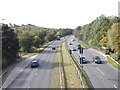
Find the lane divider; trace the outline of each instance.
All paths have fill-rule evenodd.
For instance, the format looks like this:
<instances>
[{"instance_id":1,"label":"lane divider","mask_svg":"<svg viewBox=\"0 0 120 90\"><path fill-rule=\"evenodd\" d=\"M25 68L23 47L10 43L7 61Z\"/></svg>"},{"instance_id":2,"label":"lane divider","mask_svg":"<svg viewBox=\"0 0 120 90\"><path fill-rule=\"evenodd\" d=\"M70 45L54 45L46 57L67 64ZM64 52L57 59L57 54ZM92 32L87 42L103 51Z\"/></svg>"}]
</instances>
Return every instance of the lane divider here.
<instances>
[{"instance_id":1,"label":"lane divider","mask_svg":"<svg viewBox=\"0 0 120 90\"><path fill-rule=\"evenodd\" d=\"M114 85L114 89L115 87L117 89L116 85Z\"/></svg>"},{"instance_id":2,"label":"lane divider","mask_svg":"<svg viewBox=\"0 0 120 90\"><path fill-rule=\"evenodd\" d=\"M35 77L37 74L38 73L35 73Z\"/></svg>"},{"instance_id":3,"label":"lane divider","mask_svg":"<svg viewBox=\"0 0 120 90\"><path fill-rule=\"evenodd\" d=\"M104 73L98 68L96 69L104 75Z\"/></svg>"}]
</instances>

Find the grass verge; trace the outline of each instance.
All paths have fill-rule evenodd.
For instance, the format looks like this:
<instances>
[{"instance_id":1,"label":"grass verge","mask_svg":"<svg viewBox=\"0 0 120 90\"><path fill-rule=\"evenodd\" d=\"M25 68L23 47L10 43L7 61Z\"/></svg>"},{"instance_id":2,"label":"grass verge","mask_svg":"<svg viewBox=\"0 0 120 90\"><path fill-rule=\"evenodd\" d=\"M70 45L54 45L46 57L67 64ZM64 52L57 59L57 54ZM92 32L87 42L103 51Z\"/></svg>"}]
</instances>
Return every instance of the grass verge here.
<instances>
[{"instance_id":1,"label":"grass verge","mask_svg":"<svg viewBox=\"0 0 120 90\"><path fill-rule=\"evenodd\" d=\"M72 62L71 57L70 57L65 44L65 40L62 45L62 46L61 50L62 48L61 52L62 50L62 55L63 59L62 60L63 68L65 75L65 84L66 88L82 88L79 77L76 70L75 69L75 68Z\"/></svg>"},{"instance_id":2,"label":"grass verge","mask_svg":"<svg viewBox=\"0 0 120 90\"><path fill-rule=\"evenodd\" d=\"M74 65L73 64L71 59L72 59L69 55L69 54L65 45L65 41L63 41L60 46L57 50L56 57L55 55L54 67L52 75L52 83L51 88L67 88L65 89L70 88L82 88L79 76L78 75ZM60 76L61 73L61 78Z\"/></svg>"},{"instance_id":3,"label":"grass verge","mask_svg":"<svg viewBox=\"0 0 120 90\"><path fill-rule=\"evenodd\" d=\"M57 49L54 61L54 67L52 75L52 83L51 88L61 88L62 85L62 88L65 88L64 77L63 72L63 68L62 70L61 64L62 60L60 59L62 59L60 50L61 46L60 44L59 47ZM60 77L60 75L61 75L61 76ZM61 80L60 81L60 79L61 79Z\"/></svg>"},{"instance_id":4,"label":"grass verge","mask_svg":"<svg viewBox=\"0 0 120 90\"><path fill-rule=\"evenodd\" d=\"M37 48L36 52L30 53L29 53L26 55L22 56L23 59L25 59L37 54L44 50L48 45L52 43L53 42L50 42L46 43L39 48Z\"/></svg>"},{"instance_id":5,"label":"grass verge","mask_svg":"<svg viewBox=\"0 0 120 90\"><path fill-rule=\"evenodd\" d=\"M117 65L112 59L107 56L107 59L110 64L115 68L118 70L120 70L120 65Z\"/></svg>"}]
</instances>

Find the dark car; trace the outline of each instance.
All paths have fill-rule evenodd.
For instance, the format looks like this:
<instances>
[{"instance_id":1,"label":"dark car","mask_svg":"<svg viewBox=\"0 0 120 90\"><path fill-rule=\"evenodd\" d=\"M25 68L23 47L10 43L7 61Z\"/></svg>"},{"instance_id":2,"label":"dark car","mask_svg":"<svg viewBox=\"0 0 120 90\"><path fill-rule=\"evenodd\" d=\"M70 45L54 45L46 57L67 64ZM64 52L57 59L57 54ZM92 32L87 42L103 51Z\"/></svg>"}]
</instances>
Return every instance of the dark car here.
<instances>
[{"instance_id":1,"label":"dark car","mask_svg":"<svg viewBox=\"0 0 120 90\"><path fill-rule=\"evenodd\" d=\"M86 57L80 57L80 64L83 63L87 63L88 61Z\"/></svg>"},{"instance_id":2,"label":"dark car","mask_svg":"<svg viewBox=\"0 0 120 90\"><path fill-rule=\"evenodd\" d=\"M38 67L39 66L39 62L34 60L34 61L31 62L31 67Z\"/></svg>"},{"instance_id":3,"label":"dark car","mask_svg":"<svg viewBox=\"0 0 120 90\"><path fill-rule=\"evenodd\" d=\"M52 50L55 50L57 48L53 47L52 46Z\"/></svg>"},{"instance_id":4,"label":"dark car","mask_svg":"<svg viewBox=\"0 0 120 90\"><path fill-rule=\"evenodd\" d=\"M101 58L99 56L95 56L94 58L93 56L93 62L98 63L98 64L102 63Z\"/></svg>"},{"instance_id":5,"label":"dark car","mask_svg":"<svg viewBox=\"0 0 120 90\"><path fill-rule=\"evenodd\" d=\"M74 48L73 46L72 51L77 51L75 47Z\"/></svg>"}]
</instances>

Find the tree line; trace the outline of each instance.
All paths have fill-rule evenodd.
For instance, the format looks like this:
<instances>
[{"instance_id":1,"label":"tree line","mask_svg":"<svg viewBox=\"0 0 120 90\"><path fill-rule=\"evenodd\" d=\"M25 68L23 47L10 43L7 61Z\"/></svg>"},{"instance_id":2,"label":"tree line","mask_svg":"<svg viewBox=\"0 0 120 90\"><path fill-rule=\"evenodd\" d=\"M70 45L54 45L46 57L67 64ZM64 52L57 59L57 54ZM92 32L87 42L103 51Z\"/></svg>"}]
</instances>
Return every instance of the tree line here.
<instances>
[{"instance_id":1,"label":"tree line","mask_svg":"<svg viewBox=\"0 0 120 90\"><path fill-rule=\"evenodd\" d=\"M40 27L33 25L30 24L26 25L21 25L21 26L14 24L15 25L10 24L8 25L6 24L2 24L1 27L2 27L1 32L2 30L2 64L4 69L6 67L15 61L19 56L19 51L26 52L35 52L35 50L36 48L40 48L42 44L43 44L47 42L55 40L57 36L64 37L64 36L72 34L73 30L68 28L64 29L60 28L61 29L48 28Z\"/></svg>"},{"instance_id":2,"label":"tree line","mask_svg":"<svg viewBox=\"0 0 120 90\"><path fill-rule=\"evenodd\" d=\"M120 45L120 18L118 17L107 17L103 15L102 15L98 17L90 23L85 25L76 27L75 30L74 35L79 38L79 35L82 34L83 34L83 39L82 41L88 45L94 48L97 48L102 49L102 47L106 47L104 48L109 49L104 51L108 54L112 54L111 55L115 52L112 50L115 50L116 54L116 60L120 62L120 47L119 49Z\"/></svg>"}]
</instances>

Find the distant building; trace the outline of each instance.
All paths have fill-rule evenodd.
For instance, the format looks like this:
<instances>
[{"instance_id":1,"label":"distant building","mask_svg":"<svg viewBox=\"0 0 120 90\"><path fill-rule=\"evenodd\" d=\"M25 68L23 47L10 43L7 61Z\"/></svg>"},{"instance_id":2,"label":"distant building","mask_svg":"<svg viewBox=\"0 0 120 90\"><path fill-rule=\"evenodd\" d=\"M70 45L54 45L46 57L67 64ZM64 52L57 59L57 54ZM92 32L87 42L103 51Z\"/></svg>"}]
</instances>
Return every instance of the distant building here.
<instances>
[{"instance_id":1,"label":"distant building","mask_svg":"<svg viewBox=\"0 0 120 90\"><path fill-rule=\"evenodd\" d=\"M115 18L116 17L112 15L113 16L109 16L106 18L111 19Z\"/></svg>"}]
</instances>

